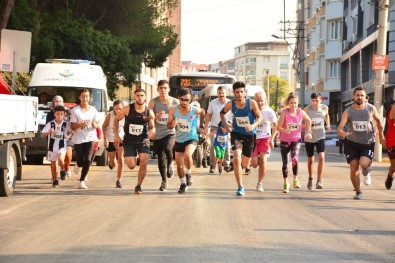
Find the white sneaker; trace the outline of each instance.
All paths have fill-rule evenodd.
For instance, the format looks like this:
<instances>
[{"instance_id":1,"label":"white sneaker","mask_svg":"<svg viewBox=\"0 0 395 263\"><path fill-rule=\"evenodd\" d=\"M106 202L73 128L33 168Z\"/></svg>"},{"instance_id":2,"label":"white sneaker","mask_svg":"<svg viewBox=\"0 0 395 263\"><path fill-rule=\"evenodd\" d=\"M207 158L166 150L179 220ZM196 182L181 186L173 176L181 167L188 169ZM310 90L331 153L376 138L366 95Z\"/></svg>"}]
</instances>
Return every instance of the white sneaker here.
<instances>
[{"instance_id":1,"label":"white sneaker","mask_svg":"<svg viewBox=\"0 0 395 263\"><path fill-rule=\"evenodd\" d=\"M264 192L264 190L262 184L263 183L257 183L256 188L258 191L263 192Z\"/></svg>"},{"instance_id":2,"label":"white sneaker","mask_svg":"<svg viewBox=\"0 0 395 263\"><path fill-rule=\"evenodd\" d=\"M80 171L80 167L78 167L77 163L74 167L74 172L77 176L78 175Z\"/></svg>"},{"instance_id":3,"label":"white sneaker","mask_svg":"<svg viewBox=\"0 0 395 263\"><path fill-rule=\"evenodd\" d=\"M365 177L364 175L364 184L367 186L371 185L371 177L369 172Z\"/></svg>"},{"instance_id":4,"label":"white sneaker","mask_svg":"<svg viewBox=\"0 0 395 263\"><path fill-rule=\"evenodd\" d=\"M72 176L72 172L70 171L66 171L66 175L67 177L71 177Z\"/></svg>"},{"instance_id":5,"label":"white sneaker","mask_svg":"<svg viewBox=\"0 0 395 263\"><path fill-rule=\"evenodd\" d=\"M84 181L80 181L78 187L80 189L87 189L87 186L86 186Z\"/></svg>"}]
</instances>

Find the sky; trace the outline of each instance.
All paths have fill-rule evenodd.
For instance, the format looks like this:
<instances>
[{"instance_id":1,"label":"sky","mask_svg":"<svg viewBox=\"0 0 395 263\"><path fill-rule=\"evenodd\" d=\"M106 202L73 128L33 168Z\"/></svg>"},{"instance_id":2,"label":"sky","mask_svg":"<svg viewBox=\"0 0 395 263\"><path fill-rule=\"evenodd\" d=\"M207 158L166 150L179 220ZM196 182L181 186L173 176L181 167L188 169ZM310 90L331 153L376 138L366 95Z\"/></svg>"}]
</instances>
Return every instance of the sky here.
<instances>
[{"instance_id":1,"label":"sky","mask_svg":"<svg viewBox=\"0 0 395 263\"><path fill-rule=\"evenodd\" d=\"M295 21L296 0L186 0L182 0L181 37L181 59L184 61L191 61L198 64L211 64L226 60L233 58L235 47L249 42L274 41L284 41L273 38L272 34L282 36L282 25L279 21L284 21L284 1L285 1L285 21ZM291 38L288 42L294 42Z\"/></svg>"}]
</instances>

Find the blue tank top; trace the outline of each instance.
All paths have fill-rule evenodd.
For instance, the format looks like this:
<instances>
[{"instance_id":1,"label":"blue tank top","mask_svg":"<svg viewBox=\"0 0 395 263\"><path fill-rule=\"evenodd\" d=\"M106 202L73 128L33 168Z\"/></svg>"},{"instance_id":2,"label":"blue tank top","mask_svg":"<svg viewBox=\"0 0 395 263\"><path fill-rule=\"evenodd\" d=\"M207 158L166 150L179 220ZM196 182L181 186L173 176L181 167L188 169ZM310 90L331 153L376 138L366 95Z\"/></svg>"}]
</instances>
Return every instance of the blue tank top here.
<instances>
[{"instance_id":1,"label":"blue tank top","mask_svg":"<svg viewBox=\"0 0 395 263\"><path fill-rule=\"evenodd\" d=\"M217 128L217 131L216 136L214 142L214 146L217 146L223 149L225 149L227 145L228 137L228 132L222 132L221 128Z\"/></svg>"},{"instance_id":2,"label":"blue tank top","mask_svg":"<svg viewBox=\"0 0 395 263\"><path fill-rule=\"evenodd\" d=\"M191 140L198 140L198 135L197 131L198 123L198 117L195 113L195 108L193 105L187 115L182 115L179 111L179 106L175 107L174 117L178 120L175 129L176 127L176 141L180 143Z\"/></svg>"},{"instance_id":3,"label":"blue tank top","mask_svg":"<svg viewBox=\"0 0 395 263\"><path fill-rule=\"evenodd\" d=\"M244 108L242 109L236 107L235 100L232 100L232 112L234 117L233 118L233 132L234 132L246 135L252 135L256 133L256 129L250 132L245 131L245 126L248 124L252 124L255 122L256 118L255 114L251 111L250 106L250 100L247 96L246 100L246 104Z\"/></svg>"}]
</instances>

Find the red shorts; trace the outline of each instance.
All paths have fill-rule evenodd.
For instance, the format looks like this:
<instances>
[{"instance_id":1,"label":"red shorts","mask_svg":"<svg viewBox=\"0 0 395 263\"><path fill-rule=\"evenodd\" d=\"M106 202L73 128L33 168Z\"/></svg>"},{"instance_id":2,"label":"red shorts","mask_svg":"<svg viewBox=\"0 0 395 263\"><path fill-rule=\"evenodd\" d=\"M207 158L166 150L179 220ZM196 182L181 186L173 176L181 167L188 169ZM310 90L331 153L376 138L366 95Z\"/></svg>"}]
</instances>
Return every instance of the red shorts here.
<instances>
[{"instance_id":1,"label":"red shorts","mask_svg":"<svg viewBox=\"0 0 395 263\"><path fill-rule=\"evenodd\" d=\"M268 138L257 139L256 142L255 148L253 152L252 157L256 157L260 154L258 153L263 153L270 154L271 150L270 143L271 138L270 137Z\"/></svg>"}]
</instances>

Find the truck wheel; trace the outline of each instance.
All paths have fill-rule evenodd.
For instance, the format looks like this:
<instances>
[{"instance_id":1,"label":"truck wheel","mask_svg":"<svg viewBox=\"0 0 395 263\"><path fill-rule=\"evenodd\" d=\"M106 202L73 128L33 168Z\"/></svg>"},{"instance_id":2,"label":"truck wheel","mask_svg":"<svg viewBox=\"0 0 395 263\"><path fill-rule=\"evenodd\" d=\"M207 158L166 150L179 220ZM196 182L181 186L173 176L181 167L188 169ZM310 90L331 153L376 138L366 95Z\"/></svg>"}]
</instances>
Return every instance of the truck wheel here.
<instances>
[{"instance_id":1,"label":"truck wheel","mask_svg":"<svg viewBox=\"0 0 395 263\"><path fill-rule=\"evenodd\" d=\"M196 149L195 148L194 157L194 163L197 168L201 167L203 158L203 150L201 145L198 145Z\"/></svg>"},{"instance_id":2,"label":"truck wheel","mask_svg":"<svg viewBox=\"0 0 395 263\"><path fill-rule=\"evenodd\" d=\"M9 160L8 161L8 165L9 169L0 169L0 196L9 196L13 193L16 181L17 175L17 160L15 152L13 148L11 148Z\"/></svg>"},{"instance_id":3,"label":"truck wheel","mask_svg":"<svg viewBox=\"0 0 395 263\"><path fill-rule=\"evenodd\" d=\"M107 166L107 154L106 150L104 150L101 156L96 156L96 165L99 166Z\"/></svg>"}]
</instances>

